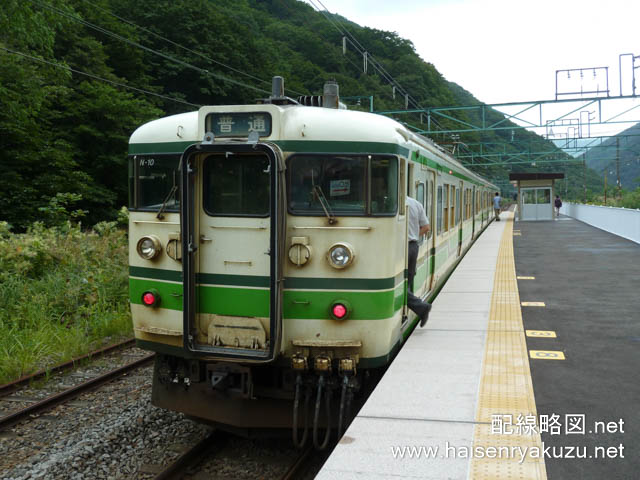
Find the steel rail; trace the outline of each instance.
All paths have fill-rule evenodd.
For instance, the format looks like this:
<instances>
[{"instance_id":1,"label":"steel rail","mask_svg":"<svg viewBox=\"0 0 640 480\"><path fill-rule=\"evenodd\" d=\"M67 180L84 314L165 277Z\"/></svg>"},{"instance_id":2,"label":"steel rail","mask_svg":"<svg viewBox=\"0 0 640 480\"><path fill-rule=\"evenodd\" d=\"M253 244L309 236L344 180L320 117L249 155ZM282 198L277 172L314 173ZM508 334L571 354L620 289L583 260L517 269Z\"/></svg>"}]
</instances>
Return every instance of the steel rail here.
<instances>
[{"instance_id":1,"label":"steel rail","mask_svg":"<svg viewBox=\"0 0 640 480\"><path fill-rule=\"evenodd\" d=\"M294 480L300 478L300 474L303 473L304 467L308 466L308 463L313 452L317 452L313 449L314 448L310 446L303 450L292 465L284 474L281 478L281 480Z\"/></svg>"},{"instance_id":2,"label":"steel rail","mask_svg":"<svg viewBox=\"0 0 640 480\"><path fill-rule=\"evenodd\" d=\"M79 357L74 358L69 361L50 367L22 377L14 381L0 385L0 398L12 393L22 386L32 381L45 377L50 374L72 369L78 363L85 360L98 357L110 352L135 345L135 339L132 338L115 344L109 345Z\"/></svg>"},{"instance_id":3,"label":"steel rail","mask_svg":"<svg viewBox=\"0 0 640 480\"><path fill-rule=\"evenodd\" d=\"M153 480L172 480L181 478L187 468L199 462L204 455L213 445L227 438L226 434L221 437L222 432L214 430L207 436L198 442L198 443L182 454L164 470L155 476Z\"/></svg>"},{"instance_id":4,"label":"steel rail","mask_svg":"<svg viewBox=\"0 0 640 480\"><path fill-rule=\"evenodd\" d=\"M95 389L125 373L150 363L155 357L155 353L153 353L130 363L99 376L86 381L71 388L51 396L4 417L0 418L0 431L8 428L23 420L27 417L50 409L71 399Z\"/></svg>"}]
</instances>

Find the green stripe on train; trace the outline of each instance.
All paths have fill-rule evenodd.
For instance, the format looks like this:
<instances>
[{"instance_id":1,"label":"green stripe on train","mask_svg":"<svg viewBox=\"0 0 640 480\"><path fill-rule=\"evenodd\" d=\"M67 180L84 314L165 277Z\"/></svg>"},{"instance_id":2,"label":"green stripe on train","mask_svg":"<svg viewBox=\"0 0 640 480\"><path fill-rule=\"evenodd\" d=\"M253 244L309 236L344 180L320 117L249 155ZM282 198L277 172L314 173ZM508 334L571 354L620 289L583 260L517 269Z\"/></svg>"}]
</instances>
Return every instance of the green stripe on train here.
<instances>
[{"instance_id":1,"label":"green stripe on train","mask_svg":"<svg viewBox=\"0 0 640 480\"><path fill-rule=\"evenodd\" d=\"M283 313L285 318L310 319L330 319L329 309L336 300L348 301L352 308L351 320L377 320L391 317L402 308L405 285L403 281L394 290L357 292L349 291L300 291L292 290L283 292ZM223 315L269 317L269 289L197 286L198 312ZM134 304L142 304L142 293L151 288L157 289L161 299L160 307L178 311L182 311L182 285L168 283L154 280L130 278L130 301Z\"/></svg>"},{"instance_id":2,"label":"green stripe on train","mask_svg":"<svg viewBox=\"0 0 640 480\"><path fill-rule=\"evenodd\" d=\"M409 149L393 143L379 142L328 141L316 141L281 140L273 142L286 152L338 153L366 153L397 154L407 157L409 153ZM129 155L142 154L169 153L183 153L190 145L201 142L189 141L185 142L136 143L129 144Z\"/></svg>"}]
</instances>

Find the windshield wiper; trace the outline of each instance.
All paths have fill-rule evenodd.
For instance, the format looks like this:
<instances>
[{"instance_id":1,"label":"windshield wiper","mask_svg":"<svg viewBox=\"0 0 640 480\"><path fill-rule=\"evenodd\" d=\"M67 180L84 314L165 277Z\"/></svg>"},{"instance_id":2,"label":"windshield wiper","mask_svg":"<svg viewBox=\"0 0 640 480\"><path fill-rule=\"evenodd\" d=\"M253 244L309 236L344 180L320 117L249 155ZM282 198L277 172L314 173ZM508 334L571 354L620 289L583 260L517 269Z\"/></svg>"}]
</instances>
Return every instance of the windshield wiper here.
<instances>
[{"instance_id":1,"label":"windshield wiper","mask_svg":"<svg viewBox=\"0 0 640 480\"><path fill-rule=\"evenodd\" d=\"M157 219L161 220L165 219L163 213L167 205L171 198L174 198L175 202L175 194L178 188L176 180L176 172L174 169L173 174L173 185L168 194L164 200L156 216Z\"/></svg>"},{"instance_id":2,"label":"windshield wiper","mask_svg":"<svg viewBox=\"0 0 640 480\"><path fill-rule=\"evenodd\" d=\"M331 224L337 223L337 219L334 217L328 202L320 186L318 185L313 185L312 190L314 195L318 200L322 207L328 219L328 223Z\"/></svg>"}]
</instances>

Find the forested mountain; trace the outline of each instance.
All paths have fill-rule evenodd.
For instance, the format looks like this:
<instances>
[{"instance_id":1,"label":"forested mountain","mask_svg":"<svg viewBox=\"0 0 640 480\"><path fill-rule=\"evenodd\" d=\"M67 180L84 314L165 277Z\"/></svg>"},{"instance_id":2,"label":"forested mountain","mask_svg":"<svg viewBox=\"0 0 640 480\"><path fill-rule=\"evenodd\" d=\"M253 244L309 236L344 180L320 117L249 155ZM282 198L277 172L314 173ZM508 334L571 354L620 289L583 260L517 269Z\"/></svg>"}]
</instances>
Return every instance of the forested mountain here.
<instances>
[{"instance_id":1,"label":"forested mountain","mask_svg":"<svg viewBox=\"0 0 640 480\"><path fill-rule=\"evenodd\" d=\"M152 118L195 109L204 104L250 103L269 94L271 76L283 75L288 96L320 93L325 79L336 79L344 96L374 96L376 110L404 108L404 97L393 98L392 88L378 71L362 72L362 57L351 48L343 55L342 34L333 23L338 20L423 107L477 104L477 100L462 88L445 80L435 67L419 58L411 42L393 33L361 27L334 16L328 19L303 2L284 0L3 0L0 12L0 134L0 220L9 221L15 229L25 228L31 221L48 218L62 209L76 212L88 224L115 217L117 210L127 202L127 139L136 127ZM497 133L461 134L460 142L509 142L514 152L534 143L545 143L547 151L553 147L534 134L519 129ZM569 167L569 192L582 190L582 166ZM495 166L475 169L491 179L506 179L510 168ZM411 124L420 124L420 116L401 118ZM516 164L512 170L532 169L531 165ZM558 170L551 164L535 167L546 170ZM461 111L459 118L470 119L472 114ZM598 182L594 172L588 182ZM445 128L449 121L442 119L439 123Z\"/></svg>"},{"instance_id":2,"label":"forested mountain","mask_svg":"<svg viewBox=\"0 0 640 480\"><path fill-rule=\"evenodd\" d=\"M608 178L608 184L615 187L617 178L616 163L618 157L619 172L621 184L623 188L631 190L635 189L640 186L640 122L615 136L608 139L601 144L593 147L586 153L587 165L602 176L606 173Z\"/></svg>"}]
</instances>

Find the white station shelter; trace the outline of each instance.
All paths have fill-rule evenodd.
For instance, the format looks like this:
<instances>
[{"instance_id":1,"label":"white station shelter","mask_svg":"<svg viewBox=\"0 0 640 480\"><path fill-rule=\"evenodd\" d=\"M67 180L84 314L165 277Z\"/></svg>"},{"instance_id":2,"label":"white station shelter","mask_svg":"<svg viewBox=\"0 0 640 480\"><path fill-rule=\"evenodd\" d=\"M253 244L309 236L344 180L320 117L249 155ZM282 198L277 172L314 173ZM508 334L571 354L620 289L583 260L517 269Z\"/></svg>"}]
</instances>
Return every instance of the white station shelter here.
<instances>
[{"instance_id":1,"label":"white station shelter","mask_svg":"<svg viewBox=\"0 0 640 480\"><path fill-rule=\"evenodd\" d=\"M565 178L563 173L510 173L509 180L517 187L518 197L517 221L536 221L553 220L554 216L554 203L555 195L554 182L556 180Z\"/></svg>"}]
</instances>

